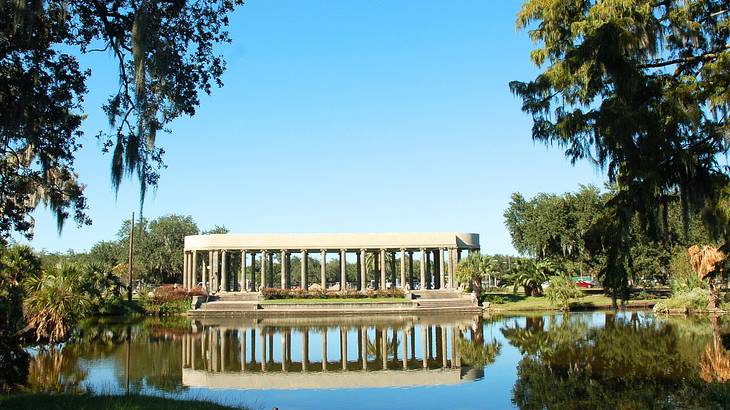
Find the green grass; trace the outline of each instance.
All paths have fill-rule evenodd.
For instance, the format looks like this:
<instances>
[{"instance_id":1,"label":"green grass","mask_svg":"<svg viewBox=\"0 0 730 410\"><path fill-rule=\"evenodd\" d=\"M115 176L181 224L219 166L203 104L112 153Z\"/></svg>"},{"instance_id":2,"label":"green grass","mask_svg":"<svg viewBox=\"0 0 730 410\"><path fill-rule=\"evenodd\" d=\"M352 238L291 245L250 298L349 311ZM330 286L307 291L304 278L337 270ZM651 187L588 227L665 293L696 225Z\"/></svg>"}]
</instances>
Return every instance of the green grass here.
<instances>
[{"instance_id":1,"label":"green grass","mask_svg":"<svg viewBox=\"0 0 730 410\"><path fill-rule=\"evenodd\" d=\"M279 299L265 300L260 303L262 304L272 305L283 304L320 304L343 303L399 303L409 301L405 298L397 298L392 298L317 298L313 299L309 298L297 298Z\"/></svg>"},{"instance_id":2,"label":"green grass","mask_svg":"<svg viewBox=\"0 0 730 410\"><path fill-rule=\"evenodd\" d=\"M92 410L96 409L105 410L143 410L147 409L164 410L226 410L244 407L229 407L203 401L189 400L180 400L138 395L122 396L101 395L97 396L87 395L69 395L63 394L59 395L41 394L19 394L21 395L0 396L0 409L6 410L23 409L66 410Z\"/></svg>"},{"instance_id":3,"label":"green grass","mask_svg":"<svg viewBox=\"0 0 730 410\"><path fill-rule=\"evenodd\" d=\"M499 303L501 304L492 303L490 307L506 311L552 310L559 309L554 305L545 297L525 297L524 295L512 294L494 294L504 299L507 303ZM597 309L606 308L611 306L611 298L603 295L588 295L579 299L572 299L570 305L571 309ZM661 299L643 299L641 300L629 300L626 304L627 307L636 306L642 306L648 303L655 303Z\"/></svg>"}]
</instances>

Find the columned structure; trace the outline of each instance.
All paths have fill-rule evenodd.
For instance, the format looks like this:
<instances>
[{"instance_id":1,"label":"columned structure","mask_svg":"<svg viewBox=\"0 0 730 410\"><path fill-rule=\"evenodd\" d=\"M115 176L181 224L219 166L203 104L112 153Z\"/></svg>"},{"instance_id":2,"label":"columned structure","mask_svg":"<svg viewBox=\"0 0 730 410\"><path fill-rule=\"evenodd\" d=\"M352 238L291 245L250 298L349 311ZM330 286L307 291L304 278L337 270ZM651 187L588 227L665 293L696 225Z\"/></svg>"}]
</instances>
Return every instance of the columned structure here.
<instances>
[{"instance_id":1,"label":"columned structure","mask_svg":"<svg viewBox=\"0 0 730 410\"><path fill-rule=\"evenodd\" d=\"M255 291L263 287L279 287L287 289L297 285L291 281L291 249L298 249L301 255L299 288L308 290L308 256L310 252L320 252L320 286L327 290L326 257L328 252L338 252L340 261L339 278L329 279L339 283L339 290L357 289L363 291L369 289L403 288L416 289L450 289L459 286L452 276L463 250L477 253L480 248L479 235L472 233L363 233L359 234L219 234L186 236L183 259L182 283L185 288L192 288L201 284L208 293L239 291ZM347 256L348 252L356 252L357 262L354 266L355 276L348 279L347 273L348 269ZM420 254L419 276L414 276L413 252ZM280 255L280 269L274 268L274 254ZM279 281L275 284L275 269L280 275ZM236 266L240 259L240 273Z\"/></svg>"}]
</instances>

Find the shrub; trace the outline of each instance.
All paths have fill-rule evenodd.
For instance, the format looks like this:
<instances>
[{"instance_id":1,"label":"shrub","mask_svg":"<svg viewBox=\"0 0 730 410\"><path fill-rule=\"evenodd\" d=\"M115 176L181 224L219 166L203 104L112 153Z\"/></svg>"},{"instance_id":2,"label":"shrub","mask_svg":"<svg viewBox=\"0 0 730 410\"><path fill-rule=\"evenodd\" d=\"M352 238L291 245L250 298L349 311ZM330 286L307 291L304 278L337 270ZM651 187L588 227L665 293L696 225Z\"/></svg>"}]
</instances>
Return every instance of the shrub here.
<instances>
[{"instance_id":1,"label":"shrub","mask_svg":"<svg viewBox=\"0 0 730 410\"><path fill-rule=\"evenodd\" d=\"M707 283L699 279L697 275L693 270L690 262L690 258L685 248L681 247L676 247L673 252L671 259L669 268L671 285L673 293L682 293L690 291L696 288L707 288Z\"/></svg>"},{"instance_id":2,"label":"shrub","mask_svg":"<svg viewBox=\"0 0 730 410\"><path fill-rule=\"evenodd\" d=\"M508 300L503 297L498 295L488 294L483 294L482 297L482 303L487 302L489 302L495 304L503 304L508 302Z\"/></svg>"},{"instance_id":3,"label":"shrub","mask_svg":"<svg viewBox=\"0 0 730 410\"><path fill-rule=\"evenodd\" d=\"M180 300L183 299L189 299L195 296L205 295L205 293L201 287L197 287L189 290L177 285L163 285L154 289L153 294L153 300L157 303L161 303Z\"/></svg>"},{"instance_id":4,"label":"shrub","mask_svg":"<svg viewBox=\"0 0 730 410\"><path fill-rule=\"evenodd\" d=\"M190 308L193 296L198 296L206 294L201 287L190 289L186 289L177 285L164 285L158 287L152 291L152 297L147 296L149 293L140 293L140 299L141 305L147 315L163 316L181 314L187 312Z\"/></svg>"},{"instance_id":5,"label":"shrub","mask_svg":"<svg viewBox=\"0 0 730 410\"><path fill-rule=\"evenodd\" d=\"M707 289L699 288L695 288L690 290L677 292L670 298L659 302L653 308L654 312L666 313L672 309L689 309L694 310L703 309L707 306L709 298L709 292Z\"/></svg>"},{"instance_id":6,"label":"shrub","mask_svg":"<svg viewBox=\"0 0 730 410\"><path fill-rule=\"evenodd\" d=\"M553 304L565 311L569 310L569 305L570 299L583 297L584 295L570 278L563 276L558 276L553 278L544 293L547 299Z\"/></svg>"}]
</instances>

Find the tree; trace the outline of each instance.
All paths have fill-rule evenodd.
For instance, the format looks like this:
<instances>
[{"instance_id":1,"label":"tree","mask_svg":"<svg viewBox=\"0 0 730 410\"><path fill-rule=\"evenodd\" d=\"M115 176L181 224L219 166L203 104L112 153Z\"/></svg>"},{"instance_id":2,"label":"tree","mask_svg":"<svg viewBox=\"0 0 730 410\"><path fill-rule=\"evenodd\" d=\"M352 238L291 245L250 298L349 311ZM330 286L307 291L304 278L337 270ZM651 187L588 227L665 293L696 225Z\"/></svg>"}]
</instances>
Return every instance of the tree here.
<instances>
[{"instance_id":1,"label":"tree","mask_svg":"<svg viewBox=\"0 0 730 410\"><path fill-rule=\"evenodd\" d=\"M602 242L614 244L608 250L609 274L619 273L615 280L606 281L607 286L625 287L626 278L616 267L625 263L630 222L635 215L640 219L640 226L649 236L663 240L668 202L678 196L685 222L692 210L704 209L708 215L717 214L721 197L718 193L728 184L727 169L717 160L728 152L727 116L730 100L728 71L730 60L727 2L718 0L667 1L635 0L618 2L571 0L527 0L518 15L517 28L530 28L530 37L539 45L531 54L532 61L544 70L531 82L513 81L509 89L523 100L523 110L533 117L533 140L562 146L571 163L586 159L605 169L616 190L606 206L617 219L618 232L604 231L609 237Z\"/></svg>"},{"instance_id":2,"label":"tree","mask_svg":"<svg viewBox=\"0 0 730 410\"><path fill-rule=\"evenodd\" d=\"M578 193L566 193L561 195L540 193L527 201L520 193L514 193L508 209L504 212L505 224L511 235L513 244L520 253L539 258L549 258L557 263L567 265L566 269L582 271L589 260L585 245L584 236L594 222L603 206L606 197L595 186L580 186Z\"/></svg>"},{"instance_id":3,"label":"tree","mask_svg":"<svg viewBox=\"0 0 730 410\"><path fill-rule=\"evenodd\" d=\"M455 277L458 282L464 283L468 283L471 288L479 298L481 294L483 278L493 273L494 269L492 258L487 255L483 255L475 252L471 254L457 264Z\"/></svg>"},{"instance_id":4,"label":"tree","mask_svg":"<svg viewBox=\"0 0 730 410\"><path fill-rule=\"evenodd\" d=\"M213 84L220 86L225 63L214 46L230 41L227 30L228 16L242 0L153 1L149 0L48 0L34 1L0 1L0 140L0 177L3 182L0 187L0 236L5 241L13 230L30 238L33 233L32 210L45 203L56 216L59 228L71 216L80 224L89 224L84 188L74 170L75 153L79 147L87 80L91 72L80 68L77 55L95 52L109 52L114 58L117 73L110 83L120 84L103 107L109 121L111 131L98 134L104 143L104 151L113 151L111 173L113 187L117 189L125 175L136 175L140 180L142 205L148 188L156 186L164 150L156 146L156 136L180 115L193 115L199 103L199 92L210 93Z\"/></svg>"},{"instance_id":5,"label":"tree","mask_svg":"<svg viewBox=\"0 0 730 410\"><path fill-rule=\"evenodd\" d=\"M170 282L181 278L183 267L182 253L184 248L184 237L188 235L197 235L199 231L191 216L167 215L153 220L149 225L148 232L145 236L142 249L144 254L143 263L147 271L148 275L161 282Z\"/></svg>"},{"instance_id":6,"label":"tree","mask_svg":"<svg viewBox=\"0 0 730 410\"><path fill-rule=\"evenodd\" d=\"M724 261L726 256L715 248L707 245L702 248L694 244L688 251L692 268L702 282L707 279L709 291L709 298L708 309L716 309L718 304L718 298L715 279L722 269L721 265Z\"/></svg>"},{"instance_id":7,"label":"tree","mask_svg":"<svg viewBox=\"0 0 730 410\"><path fill-rule=\"evenodd\" d=\"M542 296L543 291L542 284L548 280L553 275L557 273L556 268L552 262L548 260L535 260L527 259L518 264L515 268L514 272L509 280L513 284L515 293L521 286L526 296Z\"/></svg>"},{"instance_id":8,"label":"tree","mask_svg":"<svg viewBox=\"0 0 730 410\"><path fill-rule=\"evenodd\" d=\"M550 284L545 291L546 298L553 304L557 306L566 312L569 310L570 299L584 297L583 293L579 290L571 278L561 275L551 278Z\"/></svg>"},{"instance_id":9,"label":"tree","mask_svg":"<svg viewBox=\"0 0 730 410\"><path fill-rule=\"evenodd\" d=\"M227 229L224 225L216 225L212 228L202 232L201 234L203 235L216 234L225 234L229 233L228 227Z\"/></svg>"}]
</instances>

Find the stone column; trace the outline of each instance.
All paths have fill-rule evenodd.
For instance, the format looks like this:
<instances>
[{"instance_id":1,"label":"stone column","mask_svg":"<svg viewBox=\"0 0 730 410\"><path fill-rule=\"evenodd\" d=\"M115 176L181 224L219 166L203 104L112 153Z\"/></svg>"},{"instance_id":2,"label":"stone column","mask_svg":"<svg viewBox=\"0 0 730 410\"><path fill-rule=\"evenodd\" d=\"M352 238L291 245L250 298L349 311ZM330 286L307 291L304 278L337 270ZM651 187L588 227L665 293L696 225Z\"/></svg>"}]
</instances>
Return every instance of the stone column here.
<instances>
[{"instance_id":1,"label":"stone column","mask_svg":"<svg viewBox=\"0 0 730 410\"><path fill-rule=\"evenodd\" d=\"M360 289L362 291L367 289L367 277L366 272L367 274L366 258L367 260L366 254L366 250L361 248L359 260L360 264L360 280L361 284Z\"/></svg>"},{"instance_id":2,"label":"stone column","mask_svg":"<svg viewBox=\"0 0 730 410\"><path fill-rule=\"evenodd\" d=\"M286 273L288 269L286 265L286 258L287 254L286 250L281 250L281 254L280 258L281 258L280 280L281 288L284 289L288 289L288 284L286 279L287 275Z\"/></svg>"},{"instance_id":3,"label":"stone column","mask_svg":"<svg viewBox=\"0 0 730 410\"><path fill-rule=\"evenodd\" d=\"M405 327L401 327L401 334L402 334L401 338L402 352L402 364L403 370L407 370L408 364L407 362L408 358L407 354L408 352L407 339L407 335Z\"/></svg>"},{"instance_id":4,"label":"stone column","mask_svg":"<svg viewBox=\"0 0 730 410\"><path fill-rule=\"evenodd\" d=\"M347 289L346 265L346 255L347 251L345 249L341 249L340 252L340 291L345 292Z\"/></svg>"},{"instance_id":5,"label":"stone column","mask_svg":"<svg viewBox=\"0 0 730 410\"><path fill-rule=\"evenodd\" d=\"M444 253L444 249L440 248L438 249L439 269L439 289L444 289L446 288L445 283L445 272Z\"/></svg>"},{"instance_id":6,"label":"stone column","mask_svg":"<svg viewBox=\"0 0 730 410\"><path fill-rule=\"evenodd\" d=\"M326 258L327 252L323 248L320 252L320 279L321 287L325 292L327 288L326 283Z\"/></svg>"},{"instance_id":7,"label":"stone column","mask_svg":"<svg viewBox=\"0 0 730 410\"><path fill-rule=\"evenodd\" d=\"M260 277L261 287L264 288L268 286L267 277L267 265L268 253L266 250L262 250L261 254L260 273L261 279Z\"/></svg>"},{"instance_id":8,"label":"stone column","mask_svg":"<svg viewBox=\"0 0 730 410\"><path fill-rule=\"evenodd\" d=\"M396 280L397 282L396 273L396 252L390 252L391 256L390 266L391 288L396 288Z\"/></svg>"},{"instance_id":9,"label":"stone column","mask_svg":"<svg viewBox=\"0 0 730 410\"><path fill-rule=\"evenodd\" d=\"M362 361L362 366L363 370L367 370L368 357L367 348L368 341L367 328L360 328L360 341Z\"/></svg>"},{"instance_id":10,"label":"stone column","mask_svg":"<svg viewBox=\"0 0 730 410\"><path fill-rule=\"evenodd\" d=\"M449 284L448 288L450 289L454 289L455 288L454 283L454 275L456 272L456 263L454 255L454 249L450 247L449 252Z\"/></svg>"},{"instance_id":11,"label":"stone column","mask_svg":"<svg viewBox=\"0 0 730 410\"><path fill-rule=\"evenodd\" d=\"M387 360L388 356L387 345L387 333L385 328L381 328L383 329L378 330L381 334L380 340L381 344L382 358L382 364L383 370L387 370Z\"/></svg>"},{"instance_id":12,"label":"stone column","mask_svg":"<svg viewBox=\"0 0 730 410\"><path fill-rule=\"evenodd\" d=\"M288 371L287 360L287 354L288 336L287 332L282 329L280 333L281 343L281 356L282 372L286 372Z\"/></svg>"},{"instance_id":13,"label":"stone column","mask_svg":"<svg viewBox=\"0 0 730 410\"><path fill-rule=\"evenodd\" d=\"M250 286L250 290L255 292L257 290L256 281L256 252L252 250L251 255L251 271Z\"/></svg>"},{"instance_id":14,"label":"stone column","mask_svg":"<svg viewBox=\"0 0 730 410\"><path fill-rule=\"evenodd\" d=\"M306 291L308 289L307 280L307 272L308 258L308 254L307 250L301 250L301 274L300 281L301 289Z\"/></svg>"},{"instance_id":15,"label":"stone column","mask_svg":"<svg viewBox=\"0 0 730 410\"><path fill-rule=\"evenodd\" d=\"M427 368L428 366L428 352L429 348L428 343L428 337L427 330L425 324L421 325L422 348L422 364L423 368Z\"/></svg>"},{"instance_id":16,"label":"stone column","mask_svg":"<svg viewBox=\"0 0 730 410\"><path fill-rule=\"evenodd\" d=\"M193 250L195 251L192 251L192 267L191 265L192 286L193 288L197 287L198 280L197 279L197 251Z\"/></svg>"},{"instance_id":17,"label":"stone column","mask_svg":"<svg viewBox=\"0 0 730 410\"><path fill-rule=\"evenodd\" d=\"M214 251L213 255L214 259L213 268L213 276L214 288L215 292L220 292L220 282L221 284L220 275L220 251Z\"/></svg>"},{"instance_id":18,"label":"stone column","mask_svg":"<svg viewBox=\"0 0 730 410\"><path fill-rule=\"evenodd\" d=\"M433 281L431 265L431 252L427 250L425 254L426 261L425 264L426 275L427 287L429 289L433 289Z\"/></svg>"},{"instance_id":19,"label":"stone column","mask_svg":"<svg viewBox=\"0 0 730 410\"><path fill-rule=\"evenodd\" d=\"M323 372L327 371L327 329L326 327L323 331L322 336L322 370Z\"/></svg>"},{"instance_id":20,"label":"stone column","mask_svg":"<svg viewBox=\"0 0 730 410\"><path fill-rule=\"evenodd\" d=\"M341 326L340 329L340 344L341 356L342 370L347 371L347 329Z\"/></svg>"},{"instance_id":21,"label":"stone column","mask_svg":"<svg viewBox=\"0 0 730 410\"><path fill-rule=\"evenodd\" d=\"M441 347L442 365L445 369L448 365L447 342L447 334L445 326L440 328L441 343Z\"/></svg>"},{"instance_id":22,"label":"stone column","mask_svg":"<svg viewBox=\"0 0 730 410\"><path fill-rule=\"evenodd\" d=\"M380 249L380 278L379 289L385 289L386 287L386 261L385 257L386 251L385 249Z\"/></svg>"},{"instance_id":23,"label":"stone column","mask_svg":"<svg viewBox=\"0 0 730 410\"><path fill-rule=\"evenodd\" d=\"M302 368L303 372L307 371L309 361L308 357L309 349L309 329L305 327L302 331Z\"/></svg>"},{"instance_id":24,"label":"stone column","mask_svg":"<svg viewBox=\"0 0 730 410\"><path fill-rule=\"evenodd\" d=\"M269 282L269 287L273 288L274 286L274 267L273 258L274 252L269 252L268 255L269 259L268 260Z\"/></svg>"},{"instance_id":25,"label":"stone column","mask_svg":"<svg viewBox=\"0 0 730 410\"><path fill-rule=\"evenodd\" d=\"M420 252L421 257L420 264L420 289L422 290L426 289L426 266L428 262L427 259L427 253L425 249L421 247Z\"/></svg>"},{"instance_id":26,"label":"stone column","mask_svg":"<svg viewBox=\"0 0 730 410\"><path fill-rule=\"evenodd\" d=\"M413 251L408 251L408 275L409 273L408 280L409 286L412 291L414 287L413 256Z\"/></svg>"},{"instance_id":27,"label":"stone column","mask_svg":"<svg viewBox=\"0 0 730 410\"><path fill-rule=\"evenodd\" d=\"M225 373L226 365L225 361L227 354L227 329L223 327L220 331L220 371Z\"/></svg>"},{"instance_id":28,"label":"stone column","mask_svg":"<svg viewBox=\"0 0 730 410\"><path fill-rule=\"evenodd\" d=\"M248 290L248 285L246 282L246 251L245 249L241 249L241 274L238 276L240 277L239 282L241 284L240 289L241 287L241 292L244 292Z\"/></svg>"},{"instance_id":29,"label":"stone column","mask_svg":"<svg viewBox=\"0 0 730 410\"><path fill-rule=\"evenodd\" d=\"M183 261L182 278L182 282L183 288L187 289L191 287L189 286L188 269L188 254L185 250L183 253Z\"/></svg>"},{"instance_id":30,"label":"stone column","mask_svg":"<svg viewBox=\"0 0 730 410\"><path fill-rule=\"evenodd\" d=\"M241 328L239 329L240 341L240 359L241 371L245 373L246 367L246 335L245 328Z\"/></svg>"},{"instance_id":31,"label":"stone column","mask_svg":"<svg viewBox=\"0 0 730 410\"><path fill-rule=\"evenodd\" d=\"M405 289L406 287L406 257L406 253L405 249L400 249L400 282L401 288Z\"/></svg>"},{"instance_id":32,"label":"stone column","mask_svg":"<svg viewBox=\"0 0 730 410\"><path fill-rule=\"evenodd\" d=\"M267 340L266 335L263 328L262 327L259 331L261 346L261 367L262 371L266 371L266 364L267 360L266 356L267 352Z\"/></svg>"},{"instance_id":33,"label":"stone column","mask_svg":"<svg viewBox=\"0 0 730 410\"><path fill-rule=\"evenodd\" d=\"M228 289L227 266L227 252L228 251L225 250L221 251L221 291L226 292L230 289Z\"/></svg>"}]
</instances>

